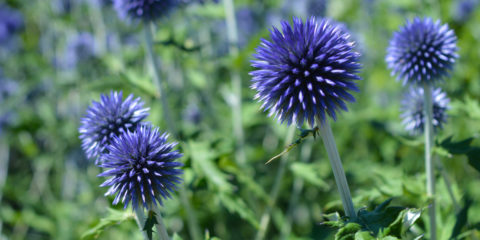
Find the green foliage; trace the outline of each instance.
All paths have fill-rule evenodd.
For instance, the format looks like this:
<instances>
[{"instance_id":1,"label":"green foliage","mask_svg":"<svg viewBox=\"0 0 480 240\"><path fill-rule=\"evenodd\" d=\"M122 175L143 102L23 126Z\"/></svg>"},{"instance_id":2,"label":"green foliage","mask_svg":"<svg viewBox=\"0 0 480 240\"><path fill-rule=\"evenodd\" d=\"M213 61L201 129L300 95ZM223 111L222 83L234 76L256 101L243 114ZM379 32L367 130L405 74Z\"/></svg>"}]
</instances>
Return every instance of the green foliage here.
<instances>
[{"instance_id":1,"label":"green foliage","mask_svg":"<svg viewBox=\"0 0 480 240\"><path fill-rule=\"evenodd\" d=\"M69 1L71 8L66 11L59 9L56 1L7 0L5 3L19 10L24 18L24 26L11 45L0 44L0 73L18 85L18 89L6 97L0 96L0 239L24 240L71 239L142 239L142 232L134 222L130 206L125 210L114 210L123 206L111 206L112 198L103 197L107 188L99 188L102 180L96 176L103 171L84 157L78 137L79 122L89 104L103 93L119 90L142 98L150 109L148 121L171 134L171 139L179 142L178 148L184 155L184 183L160 209L168 231L174 239L252 239L258 231L262 214L272 201L271 192L280 161L265 162L276 154L289 152L285 174L281 181L265 239L334 239L337 232L337 239L413 239L428 235L426 214L419 214L430 203L425 193L423 136L407 136L400 119L399 102L405 88L390 75L385 63L385 50L392 35L406 20L418 16L431 16L449 24L458 37L459 58L450 76L440 85L451 99L448 122L443 130L437 132L434 156L449 177L453 195L457 200L469 196L472 201L454 205L441 174L436 170L439 240L480 238L480 187L480 146L477 142L480 130L480 80L478 42L480 19L480 6L474 7L472 14L464 20L458 20L456 11L459 0L426 1L410 0L389 1L327 0L323 8L323 0L235 0L238 30L238 53L230 54L223 1L216 5L211 0L185 7L156 22L154 55L158 58L162 81L177 133L167 129L160 100L152 80L144 46L142 25L119 19L111 4L95 6L86 1ZM348 104L349 112L342 113L331 125L348 180L356 209L362 209L355 223L341 218L342 207L324 145L315 137L316 129L301 129L293 142L286 142L287 127L268 117L253 98L255 93L249 88L252 54L263 38L268 38L270 27L295 15L304 19L312 15L328 17L345 24L362 55L362 80L358 81L360 92L353 94L358 101ZM97 54L69 69L61 68L69 37L80 32L89 32L95 37ZM233 114L236 90L241 90L243 143L236 142ZM241 87L232 86L232 72L239 74ZM375 208L380 201L394 197L395 208L385 203ZM237 161L238 149L244 150L246 162ZM10 123L3 125L4 113L13 113ZM190 210L195 216L193 231ZM327 215L329 223L320 224ZM0 88L5 85L0 76Z\"/></svg>"},{"instance_id":2,"label":"green foliage","mask_svg":"<svg viewBox=\"0 0 480 240\"><path fill-rule=\"evenodd\" d=\"M134 216L132 212L127 210L117 210L109 208L108 211L108 216L104 218L101 218L100 221L91 228L84 233L82 234L81 238L84 239L98 239L102 233L103 232L108 228L119 224L125 221L129 221L134 219Z\"/></svg>"},{"instance_id":3,"label":"green foliage","mask_svg":"<svg viewBox=\"0 0 480 240\"><path fill-rule=\"evenodd\" d=\"M358 210L358 218L346 221L338 219L337 220L325 222L327 225L338 228L335 239L386 239L405 239L409 230L415 223L419 219L422 211L418 209L411 209L403 207L399 207L389 206L392 200L391 198L378 205L373 211L368 211L364 209Z\"/></svg>"}]
</instances>

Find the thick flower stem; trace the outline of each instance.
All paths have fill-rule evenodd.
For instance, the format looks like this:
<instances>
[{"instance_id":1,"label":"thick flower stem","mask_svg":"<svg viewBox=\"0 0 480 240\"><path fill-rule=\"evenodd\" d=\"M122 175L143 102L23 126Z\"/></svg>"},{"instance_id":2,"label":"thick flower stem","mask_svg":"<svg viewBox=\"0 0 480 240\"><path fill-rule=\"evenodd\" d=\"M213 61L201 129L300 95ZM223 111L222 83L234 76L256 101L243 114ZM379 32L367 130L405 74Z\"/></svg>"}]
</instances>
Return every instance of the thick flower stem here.
<instances>
[{"instance_id":1,"label":"thick flower stem","mask_svg":"<svg viewBox=\"0 0 480 240\"><path fill-rule=\"evenodd\" d=\"M153 73L153 82L157 90L157 94L160 99L162 106L162 110L163 116L167 124L167 127L171 133L172 132L176 133L175 129L176 129L171 118L167 100L166 92L161 82L160 78L160 74L159 65L156 57L153 50L153 30L152 32L153 22L145 20L144 23L144 31L145 35L146 49Z\"/></svg>"},{"instance_id":2,"label":"thick flower stem","mask_svg":"<svg viewBox=\"0 0 480 240\"><path fill-rule=\"evenodd\" d=\"M425 158L426 182L427 196L431 202L430 206L428 210L430 221L429 220L430 230L430 240L436 240L436 231L435 192L435 188L434 167L432 159L432 155L431 151L433 142L433 114L432 95L431 88L426 82L423 87L424 91L424 104L425 126L424 130L425 138Z\"/></svg>"},{"instance_id":3,"label":"thick flower stem","mask_svg":"<svg viewBox=\"0 0 480 240\"><path fill-rule=\"evenodd\" d=\"M256 235L255 240L261 240L265 238L266 231L267 231L271 216L271 213L276 202L280 189L281 185L285 172L288 160L288 152L281 157L281 158L275 179L275 181L269 196L269 201L265 210L261 217L259 229ZM288 143L292 142L295 130L294 126L289 128L286 138L286 142Z\"/></svg>"},{"instance_id":4,"label":"thick flower stem","mask_svg":"<svg viewBox=\"0 0 480 240\"><path fill-rule=\"evenodd\" d=\"M145 240L149 240L149 239L145 231L143 230L145 223L146 220L143 209L143 208L138 206L135 208L134 209L136 217L135 219L136 219L137 224L139 227Z\"/></svg>"},{"instance_id":5,"label":"thick flower stem","mask_svg":"<svg viewBox=\"0 0 480 240\"><path fill-rule=\"evenodd\" d=\"M323 121L317 120L320 130L320 135L324 144L329 159L331 164L335 179L341 198L345 213L350 219L356 219L356 214L355 210L351 196L350 191L342 164L330 126L327 119Z\"/></svg>"},{"instance_id":6,"label":"thick flower stem","mask_svg":"<svg viewBox=\"0 0 480 240\"><path fill-rule=\"evenodd\" d=\"M5 138L1 137L0 138L0 204L2 200L3 187L4 188L8 173L8 168L10 156L9 153L9 147L8 142ZM3 223L1 219L0 220L0 234L2 231L2 227Z\"/></svg>"},{"instance_id":7,"label":"thick flower stem","mask_svg":"<svg viewBox=\"0 0 480 240\"><path fill-rule=\"evenodd\" d=\"M159 237L158 239L161 240L170 240L170 238L168 235L168 233L162 219L161 214L158 208L153 204L152 203L151 208L155 213L155 215L157 219L157 224L155 224L155 227Z\"/></svg>"},{"instance_id":8,"label":"thick flower stem","mask_svg":"<svg viewBox=\"0 0 480 240\"><path fill-rule=\"evenodd\" d=\"M244 136L242 118L242 81L240 75L237 70L232 70L231 75L231 81L233 93L233 97L231 102L232 106L232 116L233 132L235 137L236 143L236 147L235 156L236 160L239 165L244 165L246 161L246 158L244 150ZM238 44L238 33L235 15L235 9L234 5L233 0L224 0L224 5L227 29L227 33L229 44L229 52L233 58L237 57L239 53Z\"/></svg>"}]
</instances>

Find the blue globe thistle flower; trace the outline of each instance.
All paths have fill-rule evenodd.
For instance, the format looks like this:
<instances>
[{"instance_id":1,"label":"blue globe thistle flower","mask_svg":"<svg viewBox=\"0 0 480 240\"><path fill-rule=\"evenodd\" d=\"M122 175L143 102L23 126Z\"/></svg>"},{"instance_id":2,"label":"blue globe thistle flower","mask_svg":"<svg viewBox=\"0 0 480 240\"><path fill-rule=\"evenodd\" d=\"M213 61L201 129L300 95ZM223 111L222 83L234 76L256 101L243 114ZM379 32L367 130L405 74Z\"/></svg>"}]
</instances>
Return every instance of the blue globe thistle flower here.
<instances>
[{"instance_id":1,"label":"blue globe thistle flower","mask_svg":"<svg viewBox=\"0 0 480 240\"><path fill-rule=\"evenodd\" d=\"M341 32L337 26L331 24L325 19L319 22L313 17L304 23L298 18L294 18L292 27L286 20L282 22L282 32L275 27L271 32L272 41L263 39L254 56L256 60L252 61L252 66L258 69L250 73L253 77L251 87L257 91L255 98L263 102L262 108L269 111L269 116L274 115L282 122L287 121L288 126L293 122L300 126L307 120L310 125L314 125L315 117L324 122L327 114L336 120L336 112L340 109L347 111L346 101L354 102L355 98L347 91L359 91L355 81L361 79L357 74L361 66L358 62L359 54L353 50L354 43L349 40L349 35Z\"/></svg>"},{"instance_id":2,"label":"blue globe thistle flower","mask_svg":"<svg viewBox=\"0 0 480 240\"><path fill-rule=\"evenodd\" d=\"M126 132L135 130L140 123L147 117L149 108L143 108L143 101L139 98L134 99L133 94L129 95L124 101L122 97L122 92L117 92L111 91L110 96L101 94L100 102L93 101L91 105L87 110L85 117L81 121L81 125L79 129L80 137L82 141L82 147L89 159L96 158L96 164L98 164L100 154L105 153L107 149L106 146L110 144L116 136Z\"/></svg>"},{"instance_id":3,"label":"blue globe thistle flower","mask_svg":"<svg viewBox=\"0 0 480 240\"><path fill-rule=\"evenodd\" d=\"M456 58L458 57L456 43L457 39L453 31L449 28L447 24L441 25L440 20L434 21L430 18L416 18L412 21L407 21L406 25L400 28L398 32L394 33L387 51L386 61L393 75L397 74L399 78L403 78L403 83L420 84L426 83L433 84L437 81L448 75L448 71L452 68Z\"/></svg>"},{"instance_id":4,"label":"blue globe thistle flower","mask_svg":"<svg viewBox=\"0 0 480 240\"><path fill-rule=\"evenodd\" d=\"M23 28L23 18L21 13L5 5L0 4L0 44L4 45L10 40L13 35L21 29Z\"/></svg>"},{"instance_id":5,"label":"blue globe thistle flower","mask_svg":"<svg viewBox=\"0 0 480 240\"><path fill-rule=\"evenodd\" d=\"M453 17L457 22L461 22L461 23L465 22L471 17L473 13L476 9L479 3L478 0L462 0L458 1L455 1L452 3L456 5L451 9L454 9Z\"/></svg>"},{"instance_id":6,"label":"blue globe thistle flower","mask_svg":"<svg viewBox=\"0 0 480 240\"><path fill-rule=\"evenodd\" d=\"M179 4L179 0L113 0L114 6L120 18L125 19L129 17L133 19L140 19L149 21L154 20L161 17L166 15L174 8Z\"/></svg>"},{"instance_id":7,"label":"blue globe thistle flower","mask_svg":"<svg viewBox=\"0 0 480 240\"><path fill-rule=\"evenodd\" d=\"M403 99L401 103L401 109L402 113L401 116L403 119L402 123L403 123L407 131L413 134L419 134L423 133L425 120L424 113L424 88L418 88L410 87L408 91L404 95ZM446 111L448 110L450 101L445 92L444 92L439 88L432 89L433 117L433 123L434 131L437 131L443 128L443 124L445 124L447 120L447 115Z\"/></svg>"},{"instance_id":8,"label":"blue globe thistle flower","mask_svg":"<svg viewBox=\"0 0 480 240\"><path fill-rule=\"evenodd\" d=\"M90 33L86 32L82 32L68 37L65 51L62 62L59 63L59 65L66 69L70 69L75 67L80 62L86 61L90 59L96 55L96 49L95 44L96 44L94 36Z\"/></svg>"},{"instance_id":9,"label":"blue globe thistle flower","mask_svg":"<svg viewBox=\"0 0 480 240\"><path fill-rule=\"evenodd\" d=\"M178 176L184 172L177 168L184 165L176 160L182 156L177 150L171 151L178 144L175 142L167 143L167 139L168 135L165 133L161 134L157 128L153 128L149 125L143 125L138 127L133 133L129 131L115 138L111 145L107 146L108 153L102 155L103 162L100 167L110 169L98 175L100 177L111 177L99 186L103 187L108 186L110 187L105 195L116 195L112 204L116 204L121 201L126 208L131 201L133 208L143 205L143 207L148 209L153 204L162 203L162 199L169 198L176 187L176 185L183 180Z\"/></svg>"}]
</instances>

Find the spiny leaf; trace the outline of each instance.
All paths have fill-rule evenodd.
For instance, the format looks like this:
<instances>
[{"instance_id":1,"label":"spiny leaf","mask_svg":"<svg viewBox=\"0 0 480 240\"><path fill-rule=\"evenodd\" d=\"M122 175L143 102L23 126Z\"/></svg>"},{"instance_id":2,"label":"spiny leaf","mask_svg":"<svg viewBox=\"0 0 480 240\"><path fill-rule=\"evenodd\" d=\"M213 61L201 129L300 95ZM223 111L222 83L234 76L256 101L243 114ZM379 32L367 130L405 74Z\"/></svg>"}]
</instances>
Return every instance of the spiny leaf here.
<instances>
[{"instance_id":1,"label":"spiny leaf","mask_svg":"<svg viewBox=\"0 0 480 240\"><path fill-rule=\"evenodd\" d=\"M157 219L156 214L154 211L150 210L148 213L148 216L145 222L143 229L143 231L145 231L147 235L150 240L152 239L153 231L153 226L154 228L155 224L159 224L158 223Z\"/></svg>"},{"instance_id":2,"label":"spiny leaf","mask_svg":"<svg viewBox=\"0 0 480 240\"><path fill-rule=\"evenodd\" d=\"M254 213L245 203L241 198L235 197L234 196L221 193L218 197L222 204L224 206L231 212L237 213L240 217L246 220L256 228L258 228L259 224L257 218Z\"/></svg>"},{"instance_id":3,"label":"spiny leaf","mask_svg":"<svg viewBox=\"0 0 480 240\"><path fill-rule=\"evenodd\" d=\"M335 236L335 240L351 240L355 239L355 234L359 231L361 230L361 225L360 225L356 223L348 223L338 231Z\"/></svg>"},{"instance_id":4,"label":"spiny leaf","mask_svg":"<svg viewBox=\"0 0 480 240\"><path fill-rule=\"evenodd\" d=\"M100 219L100 221L94 226L90 229L85 232L81 237L81 239L97 239L103 231L109 227L110 227L119 223L133 219L134 219L134 216L132 212L127 211L123 211L112 209L108 209L108 216L104 218Z\"/></svg>"},{"instance_id":5,"label":"spiny leaf","mask_svg":"<svg viewBox=\"0 0 480 240\"><path fill-rule=\"evenodd\" d=\"M470 207L472 203L472 200L467 196L465 199L465 205L456 215L456 222L452 231L452 233L450 237L450 239L457 239L457 238L461 232L462 228L467 224L468 212Z\"/></svg>"},{"instance_id":6,"label":"spiny leaf","mask_svg":"<svg viewBox=\"0 0 480 240\"><path fill-rule=\"evenodd\" d=\"M437 147L445 149L447 152L453 155L465 155L468 157L468 161L470 165L478 171L480 171L480 147L471 146L471 144L473 140L473 138L469 138L462 140L456 142L452 141L452 136L448 137L439 143L437 141Z\"/></svg>"}]
</instances>

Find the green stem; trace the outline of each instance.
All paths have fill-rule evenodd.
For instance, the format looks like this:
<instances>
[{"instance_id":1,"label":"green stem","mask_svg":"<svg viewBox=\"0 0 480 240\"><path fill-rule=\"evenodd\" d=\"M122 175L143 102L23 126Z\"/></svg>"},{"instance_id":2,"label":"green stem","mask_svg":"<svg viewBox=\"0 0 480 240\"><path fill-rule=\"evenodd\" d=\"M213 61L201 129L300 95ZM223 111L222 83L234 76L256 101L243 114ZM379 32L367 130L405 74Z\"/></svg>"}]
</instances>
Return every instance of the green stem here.
<instances>
[{"instance_id":1,"label":"green stem","mask_svg":"<svg viewBox=\"0 0 480 240\"><path fill-rule=\"evenodd\" d=\"M450 179L446 170L445 169L445 168L441 161L440 162L438 158L435 158L435 162L437 163L437 166L442 176L448 193L451 199L452 203L454 207L455 213L459 213L457 212L460 211L460 206L458 203L458 202L455 197Z\"/></svg>"},{"instance_id":2,"label":"green stem","mask_svg":"<svg viewBox=\"0 0 480 240\"><path fill-rule=\"evenodd\" d=\"M157 98L159 95L161 102L162 106L162 110L163 116L167 124L167 128L168 128L170 132L176 133L176 129L171 118L167 100L166 92L162 84L160 79L160 75L159 64L153 50L153 32L152 30L153 26L153 22L144 20L144 28L146 47L147 52L153 72L153 82L157 90Z\"/></svg>"},{"instance_id":3,"label":"green stem","mask_svg":"<svg viewBox=\"0 0 480 240\"><path fill-rule=\"evenodd\" d=\"M239 165L244 165L246 161L246 158L244 150L244 136L242 118L242 101L241 103L242 95L242 81L240 75L237 70L232 70L231 75L231 81L233 93L234 96L232 102L232 117L233 131L236 141L236 149L235 153L236 157L236 160ZM238 33L235 15L235 9L234 5L233 0L224 0L224 5L226 20L226 25L229 43L229 51L232 57L235 58L239 55L238 43Z\"/></svg>"},{"instance_id":4,"label":"green stem","mask_svg":"<svg viewBox=\"0 0 480 240\"><path fill-rule=\"evenodd\" d=\"M180 196L181 201L187 213L187 219L189 232L191 239L195 240L199 240L202 239L198 221L197 220L195 211L190 204L187 194L185 190L186 185L183 182L183 186L181 186L179 190Z\"/></svg>"},{"instance_id":5,"label":"green stem","mask_svg":"<svg viewBox=\"0 0 480 240\"><path fill-rule=\"evenodd\" d=\"M291 232L292 225L293 219L293 214L298 201L302 190L304 185L304 180L299 177L295 177L294 182L292 188L292 192L290 197L289 204L287 212L287 218L282 228L281 235L280 239L287 240ZM308 162L311 156L313 143L309 141L304 143L301 148L301 154L300 156L301 162Z\"/></svg>"},{"instance_id":6,"label":"green stem","mask_svg":"<svg viewBox=\"0 0 480 240\"><path fill-rule=\"evenodd\" d=\"M161 240L170 240L170 238L168 235L168 233L164 224L163 221L161 214L158 208L153 204L151 205L151 209L155 212L157 220L157 224L155 224L155 227L159 237L158 239Z\"/></svg>"},{"instance_id":7,"label":"green stem","mask_svg":"<svg viewBox=\"0 0 480 240\"><path fill-rule=\"evenodd\" d=\"M9 147L8 142L4 137L0 138L0 204L1 204L3 189L4 188L8 173L9 157ZM3 223L0 218L0 237L1 235Z\"/></svg>"},{"instance_id":8,"label":"green stem","mask_svg":"<svg viewBox=\"0 0 480 240\"><path fill-rule=\"evenodd\" d=\"M280 189L282 181L284 177L285 172L288 159L288 152L281 157L280 162L275 179L275 181L269 196L269 201L265 210L261 217L259 229L256 235L255 240L261 240L265 238L266 231L267 231L271 216L271 212L276 202ZM289 143L293 141L294 131L295 133L295 127L291 126L289 129L286 138L286 143Z\"/></svg>"},{"instance_id":9,"label":"green stem","mask_svg":"<svg viewBox=\"0 0 480 240\"><path fill-rule=\"evenodd\" d=\"M323 120L325 121L317 120L320 130L320 135L324 144L329 159L331 164L337 186L339 191L346 216L350 217L352 219L356 219L356 214L355 210L351 196L350 191L343 167L341 161L336 145L332 131L327 119Z\"/></svg>"},{"instance_id":10,"label":"green stem","mask_svg":"<svg viewBox=\"0 0 480 240\"><path fill-rule=\"evenodd\" d=\"M425 126L424 130L425 138L425 162L426 178L427 178L426 182L427 196L431 202L430 206L428 210L430 221L429 220L430 230L430 239L435 240L436 238L436 214L435 210L436 206L435 201L435 188L434 167L432 159L432 154L431 152L433 140L433 109L431 87L425 82L423 87L424 91L424 106Z\"/></svg>"},{"instance_id":11,"label":"green stem","mask_svg":"<svg viewBox=\"0 0 480 240\"><path fill-rule=\"evenodd\" d=\"M145 240L149 240L149 239L145 231L143 230L146 219L144 213L143 209L141 206L137 206L134 210L135 212L137 225L139 226L140 230L141 231L143 236Z\"/></svg>"},{"instance_id":12,"label":"green stem","mask_svg":"<svg viewBox=\"0 0 480 240\"><path fill-rule=\"evenodd\" d=\"M167 127L172 134L176 136L178 135L175 125L172 120L169 109L167 99L166 92L162 85L160 81L160 74L159 65L157 59L154 54L153 49L153 23L149 21L144 21L145 37L147 51L150 62L152 66L153 72L153 82L157 89L161 102L163 110L163 116L167 124ZM191 206L186 195L186 191L182 189L179 192L182 203L187 211L187 219L189 231L191 238L195 240L199 240L201 235L199 230L198 223L196 220L196 214L194 210Z\"/></svg>"}]
</instances>

